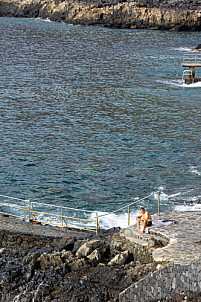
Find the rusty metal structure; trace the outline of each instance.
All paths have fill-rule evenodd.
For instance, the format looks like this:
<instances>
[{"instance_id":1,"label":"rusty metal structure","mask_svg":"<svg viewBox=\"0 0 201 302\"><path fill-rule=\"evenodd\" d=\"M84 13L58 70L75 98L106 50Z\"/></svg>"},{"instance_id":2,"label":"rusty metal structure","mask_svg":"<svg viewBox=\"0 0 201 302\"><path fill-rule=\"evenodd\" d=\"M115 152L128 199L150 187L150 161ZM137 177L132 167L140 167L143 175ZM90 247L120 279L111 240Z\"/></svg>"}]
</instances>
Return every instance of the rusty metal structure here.
<instances>
[{"instance_id":1,"label":"rusty metal structure","mask_svg":"<svg viewBox=\"0 0 201 302\"><path fill-rule=\"evenodd\" d=\"M199 82L201 82L201 76L196 75L196 68L201 68L201 54L192 54L183 58L183 61L181 65L184 68L188 68L190 69L185 69L183 72L182 82L188 85L191 84Z\"/></svg>"}]
</instances>

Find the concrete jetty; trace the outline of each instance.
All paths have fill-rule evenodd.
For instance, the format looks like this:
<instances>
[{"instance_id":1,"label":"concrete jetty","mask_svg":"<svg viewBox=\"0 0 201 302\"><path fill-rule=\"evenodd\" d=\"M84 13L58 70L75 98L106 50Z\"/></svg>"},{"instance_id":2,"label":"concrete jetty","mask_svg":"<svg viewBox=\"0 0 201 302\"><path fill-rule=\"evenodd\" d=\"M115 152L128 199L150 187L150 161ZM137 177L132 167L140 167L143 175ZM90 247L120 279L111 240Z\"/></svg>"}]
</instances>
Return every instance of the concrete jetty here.
<instances>
[{"instance_id":1,"label":"concrete jetty","mask_svg":"<svg viewBox=\"0 0 201 302\"><path fill-rule=\"evenodd\" d=\"M185 57L184 56L183 63L180 65L184 68L189 68L189 70L184 70L183 73L182 81L187 85L199 82L201 82L201 76L196 76L196 68L201 68L201 56L199 55L192 55L192 54Z\"/></svg>"},{"instance_id":2,"label":"concrete jetty","mask_svg":"<svg viewBox=\"0 0 201 302\"><path fill-rule=\"evenodd\" d=\"M77 238L78 239L84 237L82 236L86 236L88 237L92 236L92 233L88 232L81 231L69 229L65 228L63 232L61 228L52 226L47 224L48 225L43 225L39 223L29 223L26 221L22 221L24 220L14 218L7 215L0 215L0 229L1 233L2 231L21 234L24 235L28 235L41 236L51 238L73 237Z\"/></svg>"},{"instance_id":3,"label":"concrete jetty","mask_svg":"<svg viewBox=\"0 0 201 302\"><path fill-rule=\"evenodd\" d=\"M122 230L120 234L132 242L144 246L148 246L148 240L153 237L153 238L166 240L168 243L165 247L156 249L153 252L153 257L155 261L163 261L188 260L193 261L201 255L201 230L200 226L201 220L201 212L183 212L169 212L160 214L160 219L172 222L168 225L146 228L146 233L142 234L136 230L136 224ZM59 238L69 236L82 237L87 232L79 231L81 232L66 229L63 233L60 228L47 225L35 224L30 224L24 221L1 215L0 218L0 230L25 234L30 235L40 235L50 237ZM153 220L157 220L158 216L153 214Z\"/></svg>"},{"instance_id":4,"label":"concrete jetty","mask_svg":"<svg viewBox=\"0 0 201 302\"><path fill-rule=\"evenodd\" d=\"M148 245L148 241L151 237L156 238L163 238L168 240L168 244L164 247L155 249L152 254L155 261L162 262L177 261L186 261L188 262L197 259L201 254L201 230L200 226L201 220L201 212L192 212L174 212L164 213L160 214L160 219L170 221L171 224L162 226L147 228L147 233L143 234L136 230L136 225L131 226L121 231L123 237L124 236L131 241L140 244L144 245ZM153 220L157 220L159 218L155 215L153 215Z\"/></svg>"},{"instance_id":5,"label":"concrete jetty","mask_svg":"<svg viewBox=\"0 0 201 302\"><path fill-rule=\"evenodd\" d=\"M191 261L197 259L201 254L201 230L200 226L201 220L201 212L184 212L175 212L161 213L159 218L170 222L169 224L162 226L158 226L146 228L146 233L142 234L136 230L136 225L132 225L129 227L121 230L121 235L125 237L132 242L146 247L150 238L160 239L168 244L164 247L155 249L152 254L155 261L159 262L180 261L180 260ZM66 229L62 232L61 228L48 225L43 225L35 223L34 224L30 224L25 221L2 215L0 217L0 230L15 233L20 233L28 235L41 236L59 238L72 236L76 238L85 236L89 237L95 235L88 232ZM153 214L153 220L158 220L158 216Z\"/></svg>"}]
</instances>

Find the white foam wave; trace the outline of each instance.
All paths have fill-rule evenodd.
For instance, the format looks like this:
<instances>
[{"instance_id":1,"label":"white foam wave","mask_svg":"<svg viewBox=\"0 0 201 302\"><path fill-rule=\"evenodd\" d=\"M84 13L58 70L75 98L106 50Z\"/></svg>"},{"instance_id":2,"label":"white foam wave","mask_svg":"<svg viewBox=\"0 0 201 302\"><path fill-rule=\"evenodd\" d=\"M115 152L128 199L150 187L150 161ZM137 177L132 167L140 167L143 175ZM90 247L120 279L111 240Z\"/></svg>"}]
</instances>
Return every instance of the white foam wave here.
<instances>
[{"instance_id":1,"label":"white foam wave","mask_svg":"<svg viewBox=\"0 0 201 302\"><path fill-rule=\"evenodd\" d=\"M105 216L100 217L99 220L100 227L104 229L107 229L115 227L119 227L124 228L128 226L128 214L127 212L121 213L117 213L119 214L114 213L107 215L104 214L108 214L105 212L99 212L99 215L105 215ZM130 223L131 225L136 224L136 216L139 215L139 211L134 211L130 213ZM92 213L90 219L94 219L95 218L94 213Z\"/></svg>"},{"instance_id":2,"label":"white foam wave","mask_svg":"<svg viewBox=\"0 0 201 302\"><path fill-rule=\"evenodd\" d=\"M201 87L201 82L196 82L198 83L187 84L183 83L182 86L182 87L193 88Z\"/></svg>"},{"instance_id":3,"label":"white foam wave","mask_svg":"<svg viewBox=\"0 0 201 302\"><path fill-rule=\"evenodd\" d=\"M98 220L100 228L103 229L109 229L115 227L117 227L124 228L128 226L128 214L127 212L119 213L114 213L110 214L106 212L98 212L98 215L101 216ZM96 227L96 214L97 213L93 212L86 217L87 220L91 220L95 222L87 221L82 221L69 219L65 219L66 222L69 227L74 227L90 229L95 229ZM38 214L36 219L42 222L42 224L48 223L52 223L58 225L58 227L61 227L61 219L58 217L45 217L41 214ZM130 213L130 223L131 225L136 224L136 216L139 215L139 211L134 211Z\"/></svg>"},{"instance_id":4,"label":"white foam wave","mask_svg":"<svg viewBox=\"0 0 201 302\"><path fill-rule=\"evenodd\" d=\"M39 17L37 17L36 20L44 22L52 22L49 18L43 19Z\"/></svg>"},{"instance_id":5,"label":"white foam wave","mask_svg":"<svg viewBox=\"0 0 201 302\"><path fill-rule=\"evenodd\" d=\"M160 200L167 201L169 198L168 194L167 194L163 192L164 188L165 187L160 186L158 189L158 190L160 193ZM158 199L158 192L152 192L153 195L154 193L154 199Z\"/></svg>"},{"instance_id":6,"label":"white foam wave","mask_svg":"<svg viewBox=\"0 0 201 302\"><path fill-rule=\"evenodd\" d=\"M201 204L196 204L190 205L184 204L186 205L179 205L175 206L175 210L176 212L185 211L201 211Z\"/></svg>"},{"instance_id":7,"label":"white foam wave","mask_svg":"<svg viewBox=\"0 0 201 302\"><path fill-rule=\"evenodd\" d=\"M180 87L191 88L196 88L201 87L201 82L198 82L190 84L186 84L182 82L182 79L178 79L176 80L157 80L157 82L162 84L174 86Z\"/></svg>"},{"instance_id":8,"label":"white foam wave","mask_svg":"<svg viewBox=\"0 0 201 302\"><path fill-rule=\"evenodd\" d=\"M201 176L201 172L198 171L196 167L192 166L190 168L190 172L195 174L199 176Z\"/></svg>"},{"instance_id":9,"label":"white foam wave","mask_svg":"<svg viewBox=\"0 0 201 302\"><path fill-rule=\"evenodd\" d=\"M48 18L44 19L41 19L41 21L46 22L53 22Z\"/></svg>"},{"instance_id":10,"label":"white foam wave","mask_svg":"<svg viewBox=\"0 0 201 302\"><path fill-rule=\"evenodd\" d=\"M182 192L179 192L168 195L168 194L164 192L165 188L161 186L158 188L158 189L160 193L160 200L163 201L167 201L172 198L182 195ZM154 198L157 199L158 199L158 193L154 193Z\"/></svg>"},{"instance_id":11,"label":"white foam wave","mask_svg":"<svg viewBox=\"0 0 201 302\"><path fill-rule=\"evenodd\" d=\"M183 85L182 84L182 80L181 79L177 79L175 80L157 80L157 82L164 85L165 83L165 85L169 85L173 86L182 87Z\"/></svg>"},{"instance_id":12,"label":"white foam wave","mask_svg":"<svg viewBox=\"0 0 201 302\"><path fill-rule=\"evenodd\" d=\"M179 47L174 49L177 51L188 52L193 52L194 51L193 48L187 47Z\"/></svg>"}]
</instances>

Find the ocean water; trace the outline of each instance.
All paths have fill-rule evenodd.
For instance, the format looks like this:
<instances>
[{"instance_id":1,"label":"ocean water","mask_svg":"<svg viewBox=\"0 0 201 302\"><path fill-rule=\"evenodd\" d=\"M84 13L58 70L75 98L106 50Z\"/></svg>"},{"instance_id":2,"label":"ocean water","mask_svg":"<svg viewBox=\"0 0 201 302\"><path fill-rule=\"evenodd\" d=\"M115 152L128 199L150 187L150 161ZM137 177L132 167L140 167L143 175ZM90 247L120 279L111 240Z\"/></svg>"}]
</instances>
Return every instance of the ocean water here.
<instances>
[{"instance_id":1,"label":"ocean water","mask_svg":"<svg viewBox=\"0 0 201 302\"><path fill-rule=\"evenodd\" d=\"M183 85L181 64L183 57L193 53L191 49L200 43L200 32L172 32L166 31L109 29L98 27L73 26L35 19L0 18L0 53L1 65L0 100L0 194L6 195L47 204L83 209L103 213L111 212L149 194L160 190L161 211L200 210L201 205L187 203L201 198L201 84ZM127 222L126 210L100 218L101 227L126 226ZM157 193L150 198L131 207L131 222L134 222L140 206L145 206L153 215L157 210ZM82 218L94 217L94 213L81 212L78 216ZM2 197L0 202L16 203ZM45 206L37 205L43 211ZM74 215L74 211L66 214Z\"/></svg>"}]
</instances>

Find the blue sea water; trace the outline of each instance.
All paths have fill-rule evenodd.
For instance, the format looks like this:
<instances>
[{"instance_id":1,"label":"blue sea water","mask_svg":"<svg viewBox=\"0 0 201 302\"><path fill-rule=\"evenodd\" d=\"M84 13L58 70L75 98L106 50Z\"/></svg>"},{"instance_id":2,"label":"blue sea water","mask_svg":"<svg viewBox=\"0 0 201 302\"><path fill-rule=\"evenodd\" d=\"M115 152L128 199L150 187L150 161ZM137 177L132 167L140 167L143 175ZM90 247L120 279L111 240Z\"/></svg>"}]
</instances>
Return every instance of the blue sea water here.
<instances>
[{"instance_id":1,"label":"blue sea water","mask_svg":"<svg viewBox=\"0 0 201 302\"><path fill-rule=\"evenodd\" d=\"M193 53L191 49L200 43L200 32L172 32L168 31L111 29L96 27L70 26L61 23L47 22L37 19L0 18L0 49L1 69L0 94L0 194L26 199L43 203L90 210L102 213L113 211L129 203L159 190L161 198L161 211L168 211L186 209L200 209L199 205L187 205L187 201L201 198L201 84L186 86L181 81L182 73L181 64L183 57ZM102 227L123 226L127 224L126 213L122 212L101 218ZM157 210L157 196L155 195L145 202L140 202L154 214ZM139 204L132 208L133 219L138 210ZM81 213L81 217L89 217Z\"/></svg>"}]
</instances>

